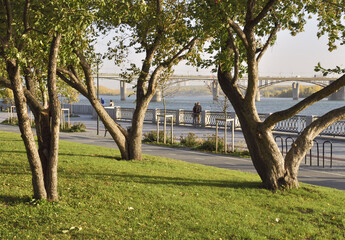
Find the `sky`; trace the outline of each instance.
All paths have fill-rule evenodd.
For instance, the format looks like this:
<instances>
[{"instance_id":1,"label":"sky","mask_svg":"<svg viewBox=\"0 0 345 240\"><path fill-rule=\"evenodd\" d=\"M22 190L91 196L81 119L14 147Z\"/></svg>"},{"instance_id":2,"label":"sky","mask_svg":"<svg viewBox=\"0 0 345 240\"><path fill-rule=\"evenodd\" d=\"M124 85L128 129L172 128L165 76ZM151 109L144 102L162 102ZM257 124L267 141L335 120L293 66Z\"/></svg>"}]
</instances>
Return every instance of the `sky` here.
<instances>
[{"instance_id":1,"label":"sky","mask_svg":"<svg viewBox=\"0 0 345 240\"><path fill-rule=\"evenodd\" d=\"M291 36L289 32L285 31L278 33L278 37L276 43L267 50L262 59L259 65L259 73L261 76L282 77L296 76L307 77L319 76L321 74L314 72L314 67L319 61L323 67L330 68L337 66L345 68L345 46L338 46L338 49L331 52L328 51L327 40L326 35L318 39L316 35L317 31L317 23L315 19L309 19L304 32L297 34L297 36ZM175 69L175 75L216 75L209 69L199 69L197 72L196 68L180 63ZM100 69L100 73L112 73L119 74L121 69L111 61L105 60ZM105 52L109 37L104 39L100 39L96 49L99 52ZM129 58L131 62L140 63L140 58L136 54L131 54ZM332 77L337 77L333 75Z\"/></svg>"}]
</instances>

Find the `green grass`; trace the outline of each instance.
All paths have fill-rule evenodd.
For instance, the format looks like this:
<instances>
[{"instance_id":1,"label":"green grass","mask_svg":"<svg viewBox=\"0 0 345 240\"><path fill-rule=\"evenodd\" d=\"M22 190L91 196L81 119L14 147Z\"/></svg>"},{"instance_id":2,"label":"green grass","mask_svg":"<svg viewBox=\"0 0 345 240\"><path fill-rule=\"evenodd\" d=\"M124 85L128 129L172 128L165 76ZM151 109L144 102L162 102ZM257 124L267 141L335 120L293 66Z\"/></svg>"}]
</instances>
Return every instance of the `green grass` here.
<instances>
[{"instance_id":1,"label":"green grass","mask_svg":"<svg viewBox=\"0 0 345 240\"><path fill-rule=\"evenodd\" d=\"M30 171L24 147L19 135L0 131L0 239L344 239L345 214L344 209L345 196L343 191L303 184L299 190L273 192L262 188L257 175L186 163L165 158L154 157L145 155L145 161L119 161L119 152L112 149L61 141L59 161L59 187L60 201L56 203L31 200L32 191Z\"/></svg>"}]
</instances>

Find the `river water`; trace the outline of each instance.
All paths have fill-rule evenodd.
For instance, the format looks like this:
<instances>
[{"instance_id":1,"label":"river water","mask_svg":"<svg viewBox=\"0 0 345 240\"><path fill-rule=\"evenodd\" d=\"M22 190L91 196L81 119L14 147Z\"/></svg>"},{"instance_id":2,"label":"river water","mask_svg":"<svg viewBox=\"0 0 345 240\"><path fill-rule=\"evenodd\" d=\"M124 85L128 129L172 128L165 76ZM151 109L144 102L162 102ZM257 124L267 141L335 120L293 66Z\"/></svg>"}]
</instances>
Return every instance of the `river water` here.
<instances>
[{"instance_id":1,"label":"river water","mask_svg":"<svg viewBox=\"0 0 345 240\"><path fill-rule=\"evenodd\" d=\"M223 104L212 100L212 96L186 96L182 97L166 97L166 109L179 109L192 110L195 102L200 102L203 110L222 111ZM261 98L261 101L256 103L258 113L272 113L289 108L298 102L289 98ZM311 115L320 116L329 111L333 109L345 106L345 101L329 101L326 99L316 103L303 111L298 115ZM115 96L101 95L105 100L107 106L110 100L114 101L116 106L119 106L125 108L135 108L135 96L127 97L126 101L121 101L119 96ZM153 109L158 108L163 109L163 102L151 102L149 105L149 109ZM80 101L76 104L89 104L88 100L82 96L80 96ZM229 111L234 111L231 105L229 103Z\"/></svg>"}]
</instances>

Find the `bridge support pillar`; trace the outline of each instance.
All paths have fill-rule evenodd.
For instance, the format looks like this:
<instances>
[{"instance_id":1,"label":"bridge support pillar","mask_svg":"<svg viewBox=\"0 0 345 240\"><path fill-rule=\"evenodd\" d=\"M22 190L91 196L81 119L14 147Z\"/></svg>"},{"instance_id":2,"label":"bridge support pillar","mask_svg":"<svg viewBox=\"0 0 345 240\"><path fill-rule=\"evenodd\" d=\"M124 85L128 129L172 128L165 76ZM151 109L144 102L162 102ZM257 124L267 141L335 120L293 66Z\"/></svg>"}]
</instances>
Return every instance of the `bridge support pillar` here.
<instances>
[{"instance_id":1,"label":"bridge support pillar","mask_svg":"<svg viewBox=\"0 0 345 240\"><path fill-rule=\"evenodd\" d=\"M262 85L263 85L263 81L261 80L259 80L259 86L258 86L256 94L255 99L256 102L260 102L261 101L261 97L260 90L259 90Z\"/></svg>"},{"instance_id":2,"label":"bridge support pillar","mask_svg":"<svg viewBox=\"0 0 345 240\"><path fill-rule=\"evenodd\" d=\"M157 89L156 93L155 94L152 99L152 102L161 102L162 100L162 96L161 91Z\"/></svg>"},{"instance_id":3,"label":"bridge support pillar","mask_svg":"<svg viewBox=\"0 0 345 240\"><path fill-rule=\"evenodd\" d=\"M126 91L126 81L122 80L120 82L120 91L121 101L125 101L126 99L126 94L127 96Z\"/></svg>"},{"instance_id":4,"label":"bridge support pillar","mask_svg":"<svg viewBox=\"0 0 345 240\"><path fill-rule=\"evenodd\" d=\"M340 88L339 90L328 97L328 100L337 101L344 101L345 99L345 87Z\"/></svg>"},{"instance_id":5,"label":"bridge support pillar","mask_svg":"<svg viewBox=\"0 0 345 240\"><path fill-rule=\"evenodd\" d=\"M299 100L299 83L293 82L292 85L292 92L293 100Z\"/></svg>"},{"instance_id":6,"label":"bridge support pillar","mask_svg":"<svg viewBox=\"0 0 345 240\"><path fill-rule=\"evenodd\" d=\"M219 85L218 81L214 80L212 84L212 88L213 100L216 101L218 100L219 92Z\"/></svg>"}]
</instances>

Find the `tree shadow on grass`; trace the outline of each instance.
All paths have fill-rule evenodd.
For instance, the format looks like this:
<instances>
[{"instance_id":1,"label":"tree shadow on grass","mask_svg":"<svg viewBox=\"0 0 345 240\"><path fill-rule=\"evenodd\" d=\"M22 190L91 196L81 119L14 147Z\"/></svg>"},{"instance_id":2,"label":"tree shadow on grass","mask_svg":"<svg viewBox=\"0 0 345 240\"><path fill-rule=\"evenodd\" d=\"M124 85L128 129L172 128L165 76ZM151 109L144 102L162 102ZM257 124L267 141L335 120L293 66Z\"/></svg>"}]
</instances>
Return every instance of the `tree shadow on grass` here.
<instances>
[{"instance_id":1,"label":"tree shadow on grass","mask_svg":"<svg viewBox=\"0 0 345 240\"><path fill-rule=\"evenodd\" d=\"M1 153L9 153L22 154L26 154L26 151L24 150L22 151L1 151Z\"/></svg>"},{"instance_id":2,"label":"tree shadow on grass","mask_svg":"<svg viewBox=\"0 0 345 240\"><path fill-rule=\"evenodd\" d=\"M64 153L59 153L59 156L65 156L78 157L76 156L81 157L92 157L103 158L117 160L119 161L122 160L121 157L115 155L115 156L104 155L94 154L80 154Z\"/></svg>"},{"instance_id":3,"label":"tree shadow on grass","mask_svg":"<svg viewBox=\"0 0 345 240\"><path fill-rule=\"evenodd\" d=\"M144 184L165 185L169 186L173 185L180 186L202 186L223 188L246 189L254 189L263 188L262 182L258 181L235 180L226 180L204 179L200 179L186 178L176 177L154 176L144 175L108 174L99 174L85 173L83 174L88 176L92 175L99 180L102 179L106 179L110 177L114 182L120 182L139 183Z\"/></svg>"},{"instance_id":4,"label":"tree shadow on grass","mask_svg":"<svg viewBox=\"0 0 345 240\"><path fill-rule=\"evenodd\" d=\"M10 205L15 205L30 202L31 200L32 199L28 196L16 196L4 195L0 195L0 202Z\"/></svg>"}]
</instances>

